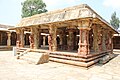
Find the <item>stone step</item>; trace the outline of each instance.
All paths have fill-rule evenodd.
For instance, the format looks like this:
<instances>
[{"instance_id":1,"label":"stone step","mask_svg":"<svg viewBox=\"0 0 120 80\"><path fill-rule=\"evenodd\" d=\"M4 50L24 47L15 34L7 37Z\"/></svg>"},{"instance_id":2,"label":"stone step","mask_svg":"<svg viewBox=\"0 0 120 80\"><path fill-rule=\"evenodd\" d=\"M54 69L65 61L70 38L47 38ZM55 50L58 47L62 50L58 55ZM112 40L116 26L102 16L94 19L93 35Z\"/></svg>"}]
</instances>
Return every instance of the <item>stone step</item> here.
<instances>
[{"instance_id":1,"label":"stone step","mask_svg":"<svg viewBox=\"0 0 120 80\"><path fill-rule=\"evenodd\" d=\"M26 50L21 50L21 49L16 52L24 52Z\"/></svg>"},{"instance_id":2,"label":"stone step","mask_svg":"<svg viewBox=\"0 0 120 80\"><path fill-rule=\"evenodd\" d=\"M24 60L31 64L38 64L39 58L35 58L26 56L22 56L21 58L20 56L20 59Z\"/></svg>"},{"instance_id":3,"label":"stone step","mask_svg":"<svg viewBox=\"0 0 120 80\"><path fill-rule=\"evenodd\" d=\"M50 57L55 58L68 60L78 61L83 62L88 62L96 59L106 55L107 54L103 54L92 57L87 59L83 58L73 57L75 56L69 56L57 55L50 54Z\"/></svg>"},{"instance_id":4,"label":"stone step","mask_svg":"<svg viewBox=\"0 0 120 80\"><path fill-rule=\"evenodd\" d=\"M80 55L76 53L66 53L54 52L50 52L50 56L51 54L54 55L59 55L63 56L70 57L83 58L88 59L86 58L91 58L95 56L101 55L102 54L106 54L106 52L97 53L91 54L85 55L87 56Z\"/></svg>"},{"instance_id":5,"label":"stone step","mask_svg":"<svg viewBox=\"0 0 120 80\"><path fill-rule=\"evenodd\" d=\"M38 53L32 52L34 53L30 52L31 53L27 52L29 53L22 55L24 56L20 56L19 60L20 59L27 61L29 63L36 64L40 64L45 63L49 61L49 54L47 53Z\"/></svg>"},{"instance_id":6,"label":"stone step","mask_svg":"<svg viewBox=\"0 0 120 80\"><path fill-rule=\"evenodd\" d=\"M81 62L69 60L62 59L50 57L49 59L50 61L62 63L67 64L78 66L83 67L88 67L98 62L99 60L99 58L89 62Z\"/></svg>"},{"instance_id":7,"label":"stone step","mask_svg":"<svg viewBox=\"0 0 120 80\"><path fill-rule=\"evenodd\" d=\"M16 54L21 55L22 55L30 50L25 48L21 48L17 50Z\"/></svg>"},{"instance_id":8,"label":"stone step","mask_svg":"<svg viewBox=\"0 0 120 80\"><path fill-rule=\"evenodd\" d=\"M23 56L31 58L37 58L42 54L44 53L31 52L29 52L23 55Z\"/></svg>"},{"instance_id":9,"label":"stone step","mask_svg":"<svg viewBox=\"0 0 120 80\"><path fill-rule=\"evenodd\" d=\"M113 54L108 54L103 57L101 58L100 59L99 63L104 64L106 63L110 60L116 56Z\"/></svg>"},{"instance_id":10,"label":"stone step","mask_svg":"<svg viewBox=\"0 0 120 80\"><path fill-rule=\"evenodd\" d=\"M79 55L75 53L76 54L70 53L65 53L55 52L51 52L50 55L57 55L69 57L74 57L79 58L80 57L81 58L83 56L79 56Z\"/></svg>"}]
</instances>

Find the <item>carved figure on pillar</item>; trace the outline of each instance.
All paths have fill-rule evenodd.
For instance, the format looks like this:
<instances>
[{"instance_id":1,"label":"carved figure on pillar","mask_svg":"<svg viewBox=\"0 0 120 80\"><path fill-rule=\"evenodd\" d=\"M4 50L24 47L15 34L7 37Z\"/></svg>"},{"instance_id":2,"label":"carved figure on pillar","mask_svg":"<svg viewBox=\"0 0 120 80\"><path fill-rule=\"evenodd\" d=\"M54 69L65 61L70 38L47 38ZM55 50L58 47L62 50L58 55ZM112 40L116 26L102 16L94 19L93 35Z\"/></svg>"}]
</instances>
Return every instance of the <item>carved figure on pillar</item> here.
<instances>
[{"instance_id":1,"label":"carved figure on pillar","mask_svg":"<svg viewBox=\"0 0 120 80\"><path fill-rule=\"evenodd\" d=\"M52 51L52 38L51 34L47 36L49 37L48 38L49 50Z\"/></svg>"},{"instance_id":2,"label":"carved figure on pillar","mask_svg":"<svg viewBox=\"0 0 120 80\"><path fill-rule=\"evenodd\" d=\"M101 53L102 49L102 32L100 30L98 33L98 40L99 50Z\"/></svg>"},{"instance_id":3,"label":"carved figure on pillar","mask_svg":"<svg viewBox=\"0 0 120 80\"><path fill-rule=\"evenodd\" d=\"M33 49L34 49L34 40L33 35L31 35L29 36L30 48Z\"/></svg>"},{"instance_id":4,"label":"carved figure on pillar","mask_svg":"<svg viewBox=\"0 0 120 80\"><path fill-rule=\"evenodd\" d=\"M17 35L16 47L19 48L21 47L20 35L18 32Z\"/></svg>"},{"instance_id":5,"label":"carved figure on pillar","mask_svg":"<svg viewBox=\"0 0 120 80\"><path fill-rule=\"evenodd\" d=\"M109 34L108 43L108 50L112 50L112 36L110 32L109 32L108 36Z\"/></svg>"},{"instance_id":6,"label":"carved figure on pillar","mask_svg":"<svg viewBox=\"0 0 120 80\"><path fill-rule=\"evenodd\" d=\"M80 33L79 44L78 54L83 55L88 55L89 53L89 39L88 41L89 37L89 29L80 29Z\"/></svg>"},{"instance_id":7,"label":"carved figure on pillar","mask_svg":"<svg viewBox=\"0 0 120 80\"><path fill-rule=\"evenodd\" d=\"M16 43L17 48L20 48L21 46L21 41L17 40Z\"/></svg>"},{"instance_id":8,"label":"carved figure on pillar","mask_svg":"<svg viewBox=\"0 0 120 80\"><path fill-rule=\"evenodd\" d=\"M106 50L108 50L108 46L109 42L108 33L106 35L105 46L106 44Z\"/></svg>"}]
</instances>

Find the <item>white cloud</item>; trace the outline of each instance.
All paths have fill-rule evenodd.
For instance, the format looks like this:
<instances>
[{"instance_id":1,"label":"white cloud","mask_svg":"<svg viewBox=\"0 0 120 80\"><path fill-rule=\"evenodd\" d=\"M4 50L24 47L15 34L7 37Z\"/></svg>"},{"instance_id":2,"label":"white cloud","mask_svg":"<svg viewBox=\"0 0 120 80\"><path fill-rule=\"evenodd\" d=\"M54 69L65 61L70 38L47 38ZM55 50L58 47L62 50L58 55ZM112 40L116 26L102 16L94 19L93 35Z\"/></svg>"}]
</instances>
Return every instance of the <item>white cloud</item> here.
<instances>
[{"instance_id":1,"label":"white cloud","mask_svg":"<svg viewBox=\"0 0 120 80\"><path fill-rule=\"evenodd\" d=\"M111 7L115 9L119 9L120 7L120 0L104 0L103 5L107 7Z\"/></svg>"}]
</instances>

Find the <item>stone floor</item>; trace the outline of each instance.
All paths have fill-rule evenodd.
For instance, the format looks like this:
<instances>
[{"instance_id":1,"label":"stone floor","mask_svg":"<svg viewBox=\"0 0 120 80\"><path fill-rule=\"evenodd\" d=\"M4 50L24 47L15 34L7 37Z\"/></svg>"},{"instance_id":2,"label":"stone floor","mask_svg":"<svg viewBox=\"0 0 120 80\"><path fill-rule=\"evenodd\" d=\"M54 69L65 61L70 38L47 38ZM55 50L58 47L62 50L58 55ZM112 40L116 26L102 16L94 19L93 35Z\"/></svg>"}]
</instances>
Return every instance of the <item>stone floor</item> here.
<instances>
[{"instance_id":1,"label":"stone floor","mask_svg":"<svg viewBox=\"0 0 120 80\"><path fill-rule=\"evenodd\" d=\"M25 61L21 60L18 60L13 56L12 51L0 51L0 80L120 80L120 53L118 52L115 53L117 56L109 62L107 64L103 65L99 65L97 64L93 66L88 69L83 68L75 66L63 64L59 63L51 62L39 65L29 64Z\"/></svg>"}]
</instances>

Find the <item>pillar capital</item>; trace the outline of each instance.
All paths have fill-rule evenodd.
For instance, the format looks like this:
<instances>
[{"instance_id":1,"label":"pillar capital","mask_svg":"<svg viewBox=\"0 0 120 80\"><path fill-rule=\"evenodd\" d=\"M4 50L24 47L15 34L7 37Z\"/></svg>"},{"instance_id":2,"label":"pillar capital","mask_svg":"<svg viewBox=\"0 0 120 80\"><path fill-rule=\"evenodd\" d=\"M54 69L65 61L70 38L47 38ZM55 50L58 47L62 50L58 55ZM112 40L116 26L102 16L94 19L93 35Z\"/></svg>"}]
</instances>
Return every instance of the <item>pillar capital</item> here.
<instances>
[{"instance_id":1,"label":"pillar capital","mask_svg":"<svg viewBox=\"0 0 120 80\"><path fill-rule=\"evenodd\" d=\"M7 35L10 36L11 36L11 32L7 32Z\"/></svg>"},{"instance_id":2,"label":"pillar capital","mask_svg":"<svg viewBox=\"0 0 120 80\"><path fill-rule=\"evenodd\" d=\"M77 29L73 26L69 26L71 27L67 27L67 31L70 32L75 32L75 29Z\"/></svg>"},{"instance_id":3,"label":"pillar capital","mask_svg":"<svg viewBox=\"0 0 120 80\"><path fill-rule=\"evenodd\" d=\"M82 21L78 21L78 26L81 27L86 27L90 26L91 21L89 20L80 20Z\"/></svg>"},{"instance_id":4,"label":"pillar capital","mask_svg":"<svg viewBox=\"0 0 120 80\"><path fill-rule=\"evenodd\" d=\"M16 34L20 34L20 29L17 28L16 30Z\"/></svg>"}]
</instances>

